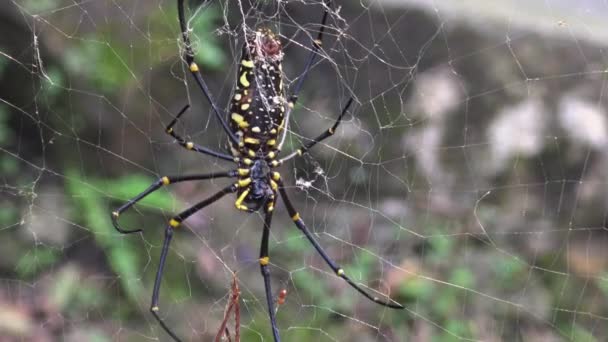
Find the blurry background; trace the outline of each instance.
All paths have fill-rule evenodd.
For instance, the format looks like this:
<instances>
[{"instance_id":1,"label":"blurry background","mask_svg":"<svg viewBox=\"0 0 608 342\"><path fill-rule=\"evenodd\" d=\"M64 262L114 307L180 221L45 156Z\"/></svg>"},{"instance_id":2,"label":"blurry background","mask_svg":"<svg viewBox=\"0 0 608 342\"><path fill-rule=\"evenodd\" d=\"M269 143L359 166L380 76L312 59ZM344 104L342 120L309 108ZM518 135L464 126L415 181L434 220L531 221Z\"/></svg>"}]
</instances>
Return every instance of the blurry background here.
<instances>
[{"instance_id":1,"label":"blurry background","mask_svg":"<svg viewBox=\"0 0 608 342\"><path fill-rule=\"evenodd\" d=\"M392 311L369 302L331 273L278 204L271 237L272 291L288 290L286 302L278 308L278 324L284 341L597 341L608 337L608 257L606 225L608 210L606 87L607 4L603 1L334 1L321 57L307 78L292 120L284 151L289 151L330 125L350 95L357 103L334 137L281 169L293 200L318 239L353 279L406 305L405 311ZM177 129L202 145L224 149L226 139L182 62L175 0L114 1L13 0L0 4L0 341L132 341L169 340L148 311L166 221L172 214L216 192L226 181L182 183L157 192L120 219L127 228L143 228L145 233L122 236L113 229L108 214L162 175L224 170L234 165L181 149L164 131L165 124L189 101L193 106ZM210 341L217 333L230 297L230 284L236 276L241 292L241 333L243 341L272 340L257 258L262 225L260 215L237 212L230 196L190 218L174 238L160 296L161 314L185 341ZM280 32L285 48L285 85L292 85L302 70L323 9L319 1L187 1L196 58L221 108L231 97L244 29L269 26ZM227 326L234 335L233 319Z\"/></svg>"}]
</instances>

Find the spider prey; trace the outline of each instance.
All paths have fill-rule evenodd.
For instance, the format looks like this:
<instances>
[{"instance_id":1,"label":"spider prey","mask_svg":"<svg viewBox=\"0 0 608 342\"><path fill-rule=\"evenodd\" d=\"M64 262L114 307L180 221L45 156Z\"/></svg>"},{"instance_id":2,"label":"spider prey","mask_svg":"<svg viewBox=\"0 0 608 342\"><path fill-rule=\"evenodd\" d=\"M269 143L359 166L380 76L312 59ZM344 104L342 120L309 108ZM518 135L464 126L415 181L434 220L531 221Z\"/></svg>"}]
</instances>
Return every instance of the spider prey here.
<instances>
[{"instance_id":1,"label":"spider prey","mask_svg":"<svg viewBox=\"0 0 608 342\"><path fill-rule=\"evenodd\" d=\"M184 148L237 164L237 168L231 171L202 174L167 176L161 177L147 189L114 211L111 216L114 227L123 234L136 233L142 229L125 230L118 223L119 216L147 195L166 185L187 181L224 178L232 178L237 180L218 192L172 217L165 229L165 236L153 290L150 310L161 326L175 341L180 340L159 315L159 295L164 266L174 230L191 215L230 193L236 193L235 207L239 210L249 212L264 211L264 222L259 261L264 283L269 316L274 340L280 341L279 331L277 326L270 280L268 242L273 212L279 195L294 223L336 275L343 279L365 297L383 306L402 309L400 304L373 296L351 280L346 274L326 253L303 222L288 196L280 174L275 170L287 160L305 153L316 144L333 135L352 102L348 101L333 125L317 137L308 141L295 151L281 159L277 159L285 136L286 124L304 80L314 63L320 49L330 4L328 0L323 1L324 10L317 37L313 42L305 67L290 96L286 99L283 85L282 62L284 56L279 38L270 29L262 28L246 35L237 76L236 89L232 98L228 116L217 106L209 91L198 66L195 62L185 17L183 0L177 0L181 34L185 48L184 59L196 83L211 106L216 117L229 139L231 155L215 151L188 140L177 134L172 128L189 107L185 106L169 124L165 130Z\"/></svg>"}]
</instances>

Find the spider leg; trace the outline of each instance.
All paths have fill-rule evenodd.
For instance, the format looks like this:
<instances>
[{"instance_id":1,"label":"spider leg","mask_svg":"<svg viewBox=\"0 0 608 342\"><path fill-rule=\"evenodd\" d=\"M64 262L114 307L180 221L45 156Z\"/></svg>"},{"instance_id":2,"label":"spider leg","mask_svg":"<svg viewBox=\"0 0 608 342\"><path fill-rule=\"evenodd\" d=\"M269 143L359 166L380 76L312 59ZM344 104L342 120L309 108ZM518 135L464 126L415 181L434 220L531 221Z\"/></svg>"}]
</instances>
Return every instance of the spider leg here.
<instances>
[{"instance_id":1,"label":"spider leg","mask_svg":"<svg viewBox=\"0 0 608 342\"><path fill-rule=\"evenodd\" d=\"M184 56L188 66L188 68L202 92L211 106L217 118L220 122L225 132L228 136L232 143L238 145L239 140L236 136L230 129L221 111L218 107L213 99L200 71L198 66L194 61L194 53L192 49L190 38L184 12L184 0L178 0L178 13L182 37L185 45L185 52Z\"/></svg>"},{"instance_id":2,"label":"spider leg","mask_svg":"<svg viewBox=\"0 0 608 342\"><path fill-rule=\"evenodd\" d=\"M185 139L173 131L173 127L177 122L182 115L189 109L190 105L188 104L184 106L176 116L169 124L166 128L165 132L174 138L180 145L188 150L199 152L199 153L208 155L225 160L234 161L233 157L229 155L211 150L211 149L201 146Z\"/></svg>"},{"instance_id":3,"label":"spider leg","mask_svg":"<svg viewBox=\"0 0 608 342\"><path fill-rule=\"evenodd\" d=\"M118 219L121 213L127 210L145 197L162 187L162 186L180 182L198 180L222 178L233 178L237 176L237 171L233 170L232 171L190 175L180 176L165 176L160 178L145 190L111 213L111 216L113 225L118 232L125 234L136 233L142 231L142 229L128 230L122 229L118 223Z\"/></svg>"},{"instance_id":4,"label":"spider leg","mask_svg":"<svg viewBox=\"0 0 608 342\"><path fill-rule=\"evenodd\" d=\"M288 104L285 115L285 121L288 125L290 114L298 99L298 97L304 81L312 67L318 55L318 53L322 45L323 36L329 12L328 11L331 1L329 0L323 0L324 12L320 24L319 32L316 39L312 41L312 47L303 71L299 78L293 91L288 100ZM283 144L286 136L284 132L277 149L281 150ZM287 125L284 130L287 131Z\"/></svg>"},{"instance_id":5,"label":"spider leg","mask_svg":"<svg viewBox=\"0 0 608 342\"><path fill-rule=\"evenodd\" d=\"M172 240L173 232L185 219L209 205L219 200L225 195L229 193L233 193L237 191L237 186L233 184L228 186L206 199L200 202L176 215L170 220L165 230L165 236L161 253L159 265L156 276L151 303L150 311L165 331L176 341L181 341L158 314L159 310L158 304L161 282L166 259L168 252L169 246Z\"/></svg>"},{"instance_id":6,"label":"spider leg","mask_svg":"<svg viewBox=\"0 0 608 342\"><path fill-rule=\"evenodd\" d=\"M301 156L318 143L333 135L338 127L351 104L352 104L353 98L350 98L332 127L331 127L321 134L315 138L308 142L304 144L299 148L285 157L279 160L277 166L282 164L287 161L297 156Z\"/></svg>"},{"instance_id":7,"label":"spider leg","mask_svg":"<svg viewBox=\"0 0 608 342\"><path fill-rule=\"evenodd\" d=\"M276 322L275 311L273 307L273 300L270 280L269 259L268 243L273 211L269 210L266 210L264 222L264 228L261 243L259 263L260 263L260 268L264 281L267 303L273 336L275 342L280 342L280 336Z\"/></svg>"},{"instance_id":8,"label":"spider leg","mask_svg":"<svg viewBox=\"0 0 608 342\"><path fill-rule=\"evenodd\" d=\"M284 202L288 212L298 229L300 229L319 254L334 272L338 276L343 279L352 287L365 297L374 302L383 306L396 309L405 309L401 304L391 301L386 301L371 295L366 291L354 282L346 275L344 270L340 267L328 256L324 250L314 238L312 234L306 226L291 202L285 190L283 182L279 179L277 182L279 186L279 191Z\"/></svg>"}]
</instances>

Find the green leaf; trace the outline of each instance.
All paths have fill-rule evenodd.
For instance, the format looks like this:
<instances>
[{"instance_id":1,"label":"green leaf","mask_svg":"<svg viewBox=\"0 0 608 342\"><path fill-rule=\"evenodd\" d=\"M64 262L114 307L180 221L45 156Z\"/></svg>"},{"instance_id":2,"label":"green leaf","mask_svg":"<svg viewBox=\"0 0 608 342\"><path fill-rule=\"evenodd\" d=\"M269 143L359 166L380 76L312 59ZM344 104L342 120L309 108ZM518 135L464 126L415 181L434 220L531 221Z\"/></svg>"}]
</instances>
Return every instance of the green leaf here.
<instances>
[{"instance_id":1,"label":"green leaf","mask_svg":"<svg viewBox=\"0 0 608 342\"><path fill-rule=\"evenodd\" d=\"M472 287L475 283L475 278L473 273L469 269L460 267L453 270L449 282L456 285L460 286L464 288L468 288Z\"/></svg>"},{"instance_id":2,"label":"green leaf","mask_svg":"<svg viewBox=\"0 0 608 342\"><path fill-rule=\"evenodd\" d=\"M157 180L149 177L135 174L123 177L116 180L108 181L89 181L88 183L93 185L97 188L104 189L104 195L123 201L127 200L142 192ZM138 202L138 206L159 210L170 210L181 203L175 203L175 199L165 190L161 189L151 194Z\"/></svg>"},{"instance_id":3,"label":"green leaf","mask_svg":"<svg viewBox=\"0 0 608 342\"><path fill-rule=\"evenodd\" d=\"M17 273L22 277L27 277L37 273L44 269L53 264L58 260L60 253L53 249L44 247L38 247L33 250L29 251L19 258L16 268Z\"/></svg>"}]
</instances>

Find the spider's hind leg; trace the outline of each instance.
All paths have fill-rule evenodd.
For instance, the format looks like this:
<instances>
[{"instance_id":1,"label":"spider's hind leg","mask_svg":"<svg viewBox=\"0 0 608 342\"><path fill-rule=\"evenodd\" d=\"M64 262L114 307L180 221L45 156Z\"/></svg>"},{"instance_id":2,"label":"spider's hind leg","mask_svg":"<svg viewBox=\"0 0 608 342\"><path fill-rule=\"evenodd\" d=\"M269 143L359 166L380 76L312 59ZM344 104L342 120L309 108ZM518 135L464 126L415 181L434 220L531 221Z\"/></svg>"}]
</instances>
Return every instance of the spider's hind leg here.
<instances>
[{"instance_id":1,"label":"spider's hind leg","mask_svg":"<svg viewBox=\"0 0 608 342\"><path fill-rule=\"evenodd\" d=\"M264 222L264 227L261 244L259 261L260 265L260 270L264 281L268 311L271 323L271 327L274 339L275 342L280 342L280 336L276 322L275 311L273 305L273 300L270 280L269 259L268 243L273 211L272 210L273 206L269 206L266 212Z\"/></svg>"},{"instance_id":2,"label":"spider's hind leg","mask_svg":"<svg viewBox=\"0 0 608 342\"><path fill-rule=\"evenodd\" d=\"M365 297L374 302L380 305L395 309L405 309L402 305L389 299L390 300L384 300L372 295L350 279L346 274L345 271L332 260L321 246L315 239L300 217L299 213L296 211L287 194L282 181L278 179L279 191L289 214L297 227L306 237L317 252L338 277L342 278L345 281L352 287Z\"/></svg>"}]
</instances>

